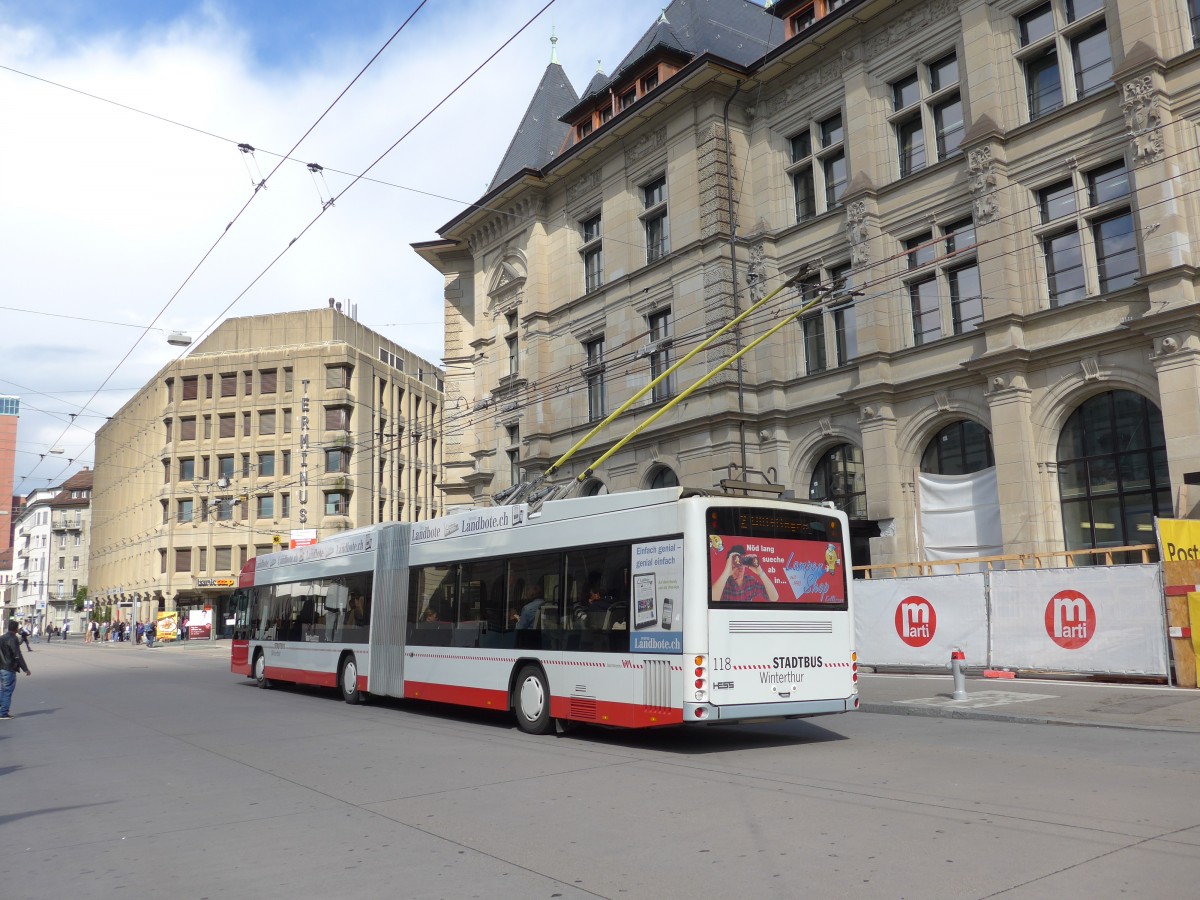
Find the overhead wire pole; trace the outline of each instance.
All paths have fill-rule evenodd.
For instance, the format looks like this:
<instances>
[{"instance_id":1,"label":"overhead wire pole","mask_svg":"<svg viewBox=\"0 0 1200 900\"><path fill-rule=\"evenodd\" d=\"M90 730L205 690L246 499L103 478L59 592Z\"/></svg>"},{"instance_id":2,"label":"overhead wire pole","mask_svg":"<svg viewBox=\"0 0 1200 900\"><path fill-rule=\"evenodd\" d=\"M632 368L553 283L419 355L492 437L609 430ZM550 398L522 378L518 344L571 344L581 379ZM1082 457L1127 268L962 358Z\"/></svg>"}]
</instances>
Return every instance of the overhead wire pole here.
<instances>
[{"instance_id":1,"label":"overhead wire pole","mask_svg":"<svg viewBox=\"0 0 1200 900\"><path fill-rule=\"evenodd\" d=\"M595 469L626 445L635 437L669 411L713 378L792 322L819 305L828 303L833 292L832 288L817 297L785 316L781 321L719 365L712 369L636 427L587 467L574 481L581 483L593 474Z\"/></svg>"},{"instance_id":2,"label":"overhead wire pole","mask_svg":"<svg viewBox=\"0 0 1200 900\"><path fill-rule=\"evenodd\" d=\"M560 457L529 487L525 494L533 490L552 476L581 448L589 442L592 438L644 396L669 377L699 353L710 346L719 338L736 328L744 320L788 288L798 285L801 279L812 269L806 264L781 285L708 337L688 353L661 373L595 426ZM740 354L732 357L730 361L740 358ZM509 502L521 502L518 498Z\"/></svg>"}]
</instances>

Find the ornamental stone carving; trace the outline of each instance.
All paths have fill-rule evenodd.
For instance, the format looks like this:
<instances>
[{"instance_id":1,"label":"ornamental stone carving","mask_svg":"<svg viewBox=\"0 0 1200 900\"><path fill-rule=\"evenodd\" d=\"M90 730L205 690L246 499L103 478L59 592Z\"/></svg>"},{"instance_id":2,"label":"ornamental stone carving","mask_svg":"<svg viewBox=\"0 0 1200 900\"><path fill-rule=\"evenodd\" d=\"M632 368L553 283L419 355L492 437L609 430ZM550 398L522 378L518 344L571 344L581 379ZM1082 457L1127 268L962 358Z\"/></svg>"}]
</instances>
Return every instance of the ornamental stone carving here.
<instances>
[{"instance_id":1,"label":"ornamental stone carving","mask_svg":"<svg viewBox=\"0 0 1200 900\"><path fill-rule=\"evenodd\" d=\"M959 0L933 0L924 6L915 9L868 38L865 43L865 55L868 60L874 59L894 45L908 39L915 34L951 17L957 20L959 16L958 10Z\"/></svg>"},{"instance_id":2,"label":"ornamental stone carving","mask_svg":"<svg viewBox=\"0 0 1200 900\"><path fill-rule=\"evenodd\" d=\"M995 195L997 180L994 168L994 161L991 148L987 146L969 150L967 172L969 189L973 197L975 225L989 224L998 217L999 210Z\"/></svg>"},{"instance_id":3,"label":"ornamental stone carving","mask_svg":"<svg viewBox=\"0 0 1200 900\"><path fill-rule=\"evenodd\" d=\"M760 242L751 246L746 276L749 297L752 304L762 300L766 293L766 265L764 244Z\"/></svg>"},{"instance_id":4,"label":"ornamental stone carving","mask_svg":"<svg viewBox=\"0 0 1200 900\"><path fill-rule=\"evenodd\" d=\"M844 69L855 57L851 51L842 55L800 75L784 90L777 94L765 103L767 116L772 116L788 106L811 99L813 94L826 85L841 78Z\"/></svg>"},{"instance_id":5,"label":"ornamental stone carving","mask_svg":"<svg viewBox=\"0 0 1200 900\"><path fill-rule=\"evenodd\" d=\"M593 170L566 187L566 203L572 203L600 186L601 180L601 174L599 170Z\"/></svg>"},{"instance_id":6,"label":"ornamental stone carving","mask_svg":"<svg viewBox=\"0 0 1200 900\"><path fill-rule=\"evenodd\" d=\"M1159 107L1161 95L1154 87L1150 74L1125 83L1122 87L1124 113L1131 140L1135 165L1143 165L1162 160L1164 153L1164 148Z\"/></svg>"},{"instance_id":7,"label":"ornamental stone carving","mask_svg":"<svg viewBox=\"0 0 1200 900\"><path fill-rule=\"evenodd\" d=\"M666 127L661 127L651 132L644 134L627 148L625 154L627 163L634 163L666 145Z\"/></svg>"},{"instance_id":8,"label":"ornamental stone carving","mask_svg":"<svg viewBox=\"0 0 1200 900\"><path fill-rule=\"evenodd\" d=\"M850 204L847 209L847 229L851 252L851 260L853 265L857 267L869 264L870 260L869 237L869 229L867 223L867 213L865 201L860 200Z\"/></svg>"}]
</instances>

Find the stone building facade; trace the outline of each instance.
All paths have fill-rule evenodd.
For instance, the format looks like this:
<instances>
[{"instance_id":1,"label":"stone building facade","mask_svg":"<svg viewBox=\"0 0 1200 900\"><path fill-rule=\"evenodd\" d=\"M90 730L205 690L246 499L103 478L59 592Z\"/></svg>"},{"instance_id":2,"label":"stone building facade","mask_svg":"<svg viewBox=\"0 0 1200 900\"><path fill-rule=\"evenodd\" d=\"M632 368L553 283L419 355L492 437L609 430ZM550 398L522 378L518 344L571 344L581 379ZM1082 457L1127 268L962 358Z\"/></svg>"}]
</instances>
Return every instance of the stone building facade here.
<instances>
[{"instance_id":1,"label":"stone building facade","mask_svg":"<svg viewBox=\"0 0 1200 900\"><path fill-rule=\"evenodd\" d=\"M141 619L156 611L214 605L221 614L243 565L252 557L288 546L292 539L310 540L381 521L415 521L443 514L440 487L443 371L355 321L332 303L327 308L226 320L185 357L168 365L97 432L90 592L97 604L134 609Z\"/></svg>"},{"instance_id":2,"label":"stone building facade","mask_svg":"<svg viewBox=\"0 0 1200 900\"><path fill-rule=\"evenodd\" d=\"M562 469L566 479L586 475L583 491L629 490L676 482L713 490L723 479L768 481L803 497L833 500L852 514L861 560L882 563L918 558L916 473L964 474L995 465L1004 548L1012 554L1151 542L1154 515L1195 515L1200 497L1200 329L1194 232L1200 219L1200 44L1197 0L786 0L744 22L743 0L674 0L610 77L598 75L577 100L568 85L558 91L558 151L515 166L512 148L488 193L415 250L445 275L446 353L449 397L460 397L474 420L446 449L447 490L454 502L478 502L551 463L656 374L798 271L808 274L638 402ZM829 300L761 344L666 413L589 476L587 463L717 364L812 297ZM538 92L561 77L553 64Z\"/></svg>"}]
</instances>

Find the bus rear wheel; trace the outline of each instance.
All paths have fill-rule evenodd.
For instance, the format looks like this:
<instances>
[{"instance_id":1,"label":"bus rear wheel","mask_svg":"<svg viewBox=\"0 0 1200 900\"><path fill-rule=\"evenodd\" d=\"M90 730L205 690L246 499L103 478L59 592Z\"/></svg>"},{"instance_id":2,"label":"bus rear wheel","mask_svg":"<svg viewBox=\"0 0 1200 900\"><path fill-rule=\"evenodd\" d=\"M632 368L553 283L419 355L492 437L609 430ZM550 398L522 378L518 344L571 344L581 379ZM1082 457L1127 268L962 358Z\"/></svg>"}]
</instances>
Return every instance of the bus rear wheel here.
<instances>
[{"instance_id":1,"label":"bus rear wheel","mask_svg":"<svg viewBox=\"0 0 1200 900\"><path fill-rule=\"evenodd\" d=\"M343 660L338 679L342 697L347 703L356 704L360 702L362 697L358 687L358 675L356 659L354 655L350 654Z\"/></svg>"},{"instance_id":2,"label":"bus rear wheel","mask_svg":"<svg viewBox=\"0 0 1200 900\"><path fill-rule=\"evenodd\" d=\"M259 688L268 689L272 687L272 682L265 676L265 655L260 649L255 655L253 665L253 676Z\"/></svg>"},{"instance_id":3,"label":"bus rear wheel","mask_svg":"<svg viewBox=\"0 0 1200 900\"><path fill-rule=\"evenodd\" d=\"M525 665L520 669L516 681L514 693L514 709L518 727L523 731L530 734L546 734L551 730L552 722L550 715L550 693L545 674L540 667L533 665Z\"/></svg>"}]
</instances>

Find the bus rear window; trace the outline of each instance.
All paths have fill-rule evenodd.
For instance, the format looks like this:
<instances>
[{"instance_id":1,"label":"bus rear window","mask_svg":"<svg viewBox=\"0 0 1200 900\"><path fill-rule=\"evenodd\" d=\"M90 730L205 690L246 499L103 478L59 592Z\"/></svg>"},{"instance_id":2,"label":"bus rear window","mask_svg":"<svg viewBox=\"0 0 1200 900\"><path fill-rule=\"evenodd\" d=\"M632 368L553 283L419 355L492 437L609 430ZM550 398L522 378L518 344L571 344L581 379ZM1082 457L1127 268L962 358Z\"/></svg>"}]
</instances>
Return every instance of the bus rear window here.
<instances>
[{"instance_id":1,"label":"bus rear window","mask_svg":"<svg viewBox=\"0 0 1200 900\"><path fill-rule=\"evenodd\" d=\"M839 519L803 510L773 509L714 508L709 510L707 524L711 605L736 608L754 604L773 603L845 609L847 557Z\"/></svg>"}]
</instances>

